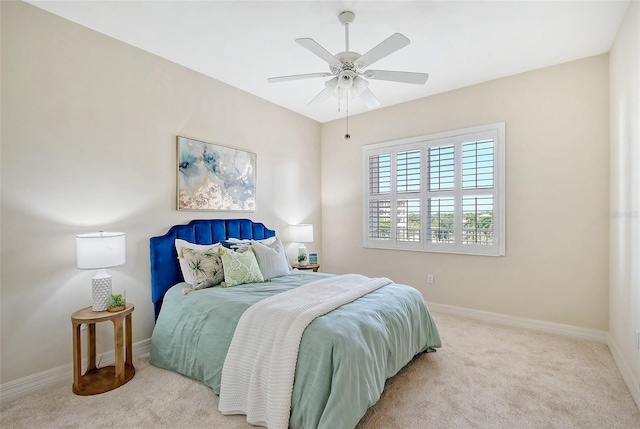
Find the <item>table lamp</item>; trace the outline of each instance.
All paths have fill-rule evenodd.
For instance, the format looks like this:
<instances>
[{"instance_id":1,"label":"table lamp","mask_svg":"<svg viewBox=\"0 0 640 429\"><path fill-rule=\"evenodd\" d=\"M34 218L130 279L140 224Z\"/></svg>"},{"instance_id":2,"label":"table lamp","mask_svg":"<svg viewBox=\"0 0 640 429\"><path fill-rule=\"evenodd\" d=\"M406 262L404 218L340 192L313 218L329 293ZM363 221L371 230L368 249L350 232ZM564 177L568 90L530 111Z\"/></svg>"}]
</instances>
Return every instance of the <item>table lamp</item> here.
<instances>
[{"instance_id":1,"label":"table lamp","mask_svg":"<svg viewBox=\"0 0 640 429\"><path fill-rule=\"evenodd\" d=\"M308 265L308 252L304 244L304 243L313 241L313 224L299 224L297 225L291 225L291 241L300 243L298 250L298 264L302 266Z\"/></svg>"},{"instance_id":2,"label":"table lamp","mask_svg":"<svg viewBox=\"0 0 640 429\"><path fill-rule=\"evenodd\" d=\"M92 311L103 311L107 310L111 296L112 288L112 277L104 269L121 265L126 262L125 243L125 234L121 232L98 232L94 233L80 234L76 236L77 264L77 268L88 270L99 270L92 279Z\"/></svg>"}]
</instances>

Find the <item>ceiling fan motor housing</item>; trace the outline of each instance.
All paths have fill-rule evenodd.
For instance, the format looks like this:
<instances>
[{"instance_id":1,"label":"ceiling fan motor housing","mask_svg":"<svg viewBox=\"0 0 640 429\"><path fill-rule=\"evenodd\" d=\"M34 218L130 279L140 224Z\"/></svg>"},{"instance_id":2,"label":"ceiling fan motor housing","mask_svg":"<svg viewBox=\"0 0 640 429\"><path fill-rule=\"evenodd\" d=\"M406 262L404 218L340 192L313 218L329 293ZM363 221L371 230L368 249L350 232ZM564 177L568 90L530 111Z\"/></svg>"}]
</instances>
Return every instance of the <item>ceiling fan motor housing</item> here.
<instances>
[{"instance_id":1,"label":"ceiling fan motor housing","mask_svg":"<svg viewBox=\"0 0 640 429\"><path fill-rule=\"evenodd\" d=\"M362 73L362 68L358 69L356 66L355 60L361 56L359 53L347 51L335 55L336 59L342 63L342 67L337 71L340 89L348 89L352 87L354 80L359 73ZM333 65L332 70L333 72Z\"/></svg>"},{"instance_id":2,"label":"ceiling fan motor housing","mask_svg":"<svg viewBox=\"0 0 640 429\"><path fill-rule=\"evenodd\" d=\"M359 53L350 51L342 52L335 55L335 57L342 65L343 70L349 69L350 70L354 70L358 73L362 72L365 66L363 63L356 63L356 60L362 56Z\"/></svg>"}]
</instances>

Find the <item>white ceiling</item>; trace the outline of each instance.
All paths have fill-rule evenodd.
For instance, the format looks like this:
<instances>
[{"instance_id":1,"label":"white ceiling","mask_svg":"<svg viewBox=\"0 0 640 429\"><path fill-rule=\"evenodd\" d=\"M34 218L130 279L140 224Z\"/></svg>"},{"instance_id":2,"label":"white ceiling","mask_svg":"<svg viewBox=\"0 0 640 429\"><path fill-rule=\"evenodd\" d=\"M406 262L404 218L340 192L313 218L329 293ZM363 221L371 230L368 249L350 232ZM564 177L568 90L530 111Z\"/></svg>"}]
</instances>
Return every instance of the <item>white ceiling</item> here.
<instances>
[{"instance_id":1,"label":"white ceiling","mask_svg":"<svg viewBox=\"0 0 640 429\"><path fill-rule=\"evenodd\" d=\"M329 71L326 63L295 42L295 38L310 37L333 54L344 51L344 30L337 18L338 13L349 8L357 16L350 30L350 49L363 54L395 32L403 33L412 43L376 63L374 69L428 72L431 76L424 86L372 80L369 87L381 102L383 107L522 72L608 52L622 21L630 0L574 1L237 1L86 1L27 1L35 6L214 78L320 122L324 122L343 117L337 110L337 98L332 98L319 105L307 107L307 103L324 88L323 82L329 77L268 84L267 77ZM358 98L349 103L350 115L367 111Z\"/></svg>"}]
</instances>

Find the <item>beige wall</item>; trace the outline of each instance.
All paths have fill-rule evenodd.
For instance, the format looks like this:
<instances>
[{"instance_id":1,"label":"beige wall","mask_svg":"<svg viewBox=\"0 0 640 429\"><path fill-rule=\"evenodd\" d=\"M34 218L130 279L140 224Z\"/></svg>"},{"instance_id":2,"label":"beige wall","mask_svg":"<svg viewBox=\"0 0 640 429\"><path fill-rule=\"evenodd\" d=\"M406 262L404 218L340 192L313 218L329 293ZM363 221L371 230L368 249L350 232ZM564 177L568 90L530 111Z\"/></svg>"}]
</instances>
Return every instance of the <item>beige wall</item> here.
<instances>
[{"instance_id":1,"label":"beige wall","mask_svg":"<svg viewBox=\"0 0 640 429\"><path fill-rule=\"evenodd\" d=\"M185 223L194 218L249 217L283 233L289 223L310 222L316 225L316 242L306 246L311 250L320 250L320 124L234 88L20 2L1 2L2 47L1 218L1 383L71 363L71 312L91 304L90 272L75 269L75 234L99 230L125 231L127 242L127 265L110 269L115 287L127 289L127 298L137 306L133 315L134 342L149 338L153 327L153 311L150 296L149 237L165 233L170 225ZM256 213L178 212L175 207L176 134L256 152L258 157L258 198ZM100 323L98 349L104 351L113 349L111 327Z\"/></svg>"},{"instance_id":2,"label":"beige wall","mask_svg":"<svg viewBox=\"0 0 640 429\"><path fill-rule=\"evenodd\" d=\"M611 117L611 154L610 227L610 344L618 363L636 401L640 407L640 352L636 345L636 330L640 330L640 2L632 1L610 53Z\"/></svg>"},{"instance_id":3,"label":"beige wall","mask_svg":"<svg viewBox=\"0 0 640 429\"><path fill-rule=\"evenodd\" d=\"M354 271L373 276L387 276L398 282L414 285L432 302L606 331L608 327L608 228L609 160L608 55L602 55L509 77L354 116L349 120L351 139L344 141L345 120L334 121L322 125L322 158L323 270L339 273ZM362 226L363 184L362 147L367 144L498 122L506 122L506 257L490 257L368 249L363 248ZM435 275L435 284L426 285L427 274Z\"/></svg>"}]
</instances>

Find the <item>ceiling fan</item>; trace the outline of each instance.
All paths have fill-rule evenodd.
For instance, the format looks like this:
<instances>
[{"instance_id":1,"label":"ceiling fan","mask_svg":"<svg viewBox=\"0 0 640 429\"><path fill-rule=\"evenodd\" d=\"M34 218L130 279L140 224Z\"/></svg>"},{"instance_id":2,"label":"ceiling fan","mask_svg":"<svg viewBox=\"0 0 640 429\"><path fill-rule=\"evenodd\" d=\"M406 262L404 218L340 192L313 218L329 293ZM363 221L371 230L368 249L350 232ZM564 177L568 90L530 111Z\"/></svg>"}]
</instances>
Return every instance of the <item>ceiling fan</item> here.
<instances>
[{"instance_id":1,"label":"ceiling fan","mask_svg":"<svg viewBox=\"0 0 640 429\"><path fill-rule=\"evenodd\" d=\"M416 84L420 85L426 83L429 76L427 73L367 69L372 64L408 45L411 40L399 33L394 34L367 52L363 55L349 50L349 27L355 19L355 13L347 10L340 13L337 18L345 28L345 51L337 54L333 55L311 38L300 38L295 41L328 63L330 72L324 72L274 77L267 79L272 83L303 79L334 76L329 80L325 82L325 88L314 98L307 105L317 104L326 100L332 95L342 98L349 91L353 98L360 97L369 110L378 107L381 103L368 87L369 83L367 79Z\"/></svg>"}]
</instances>

